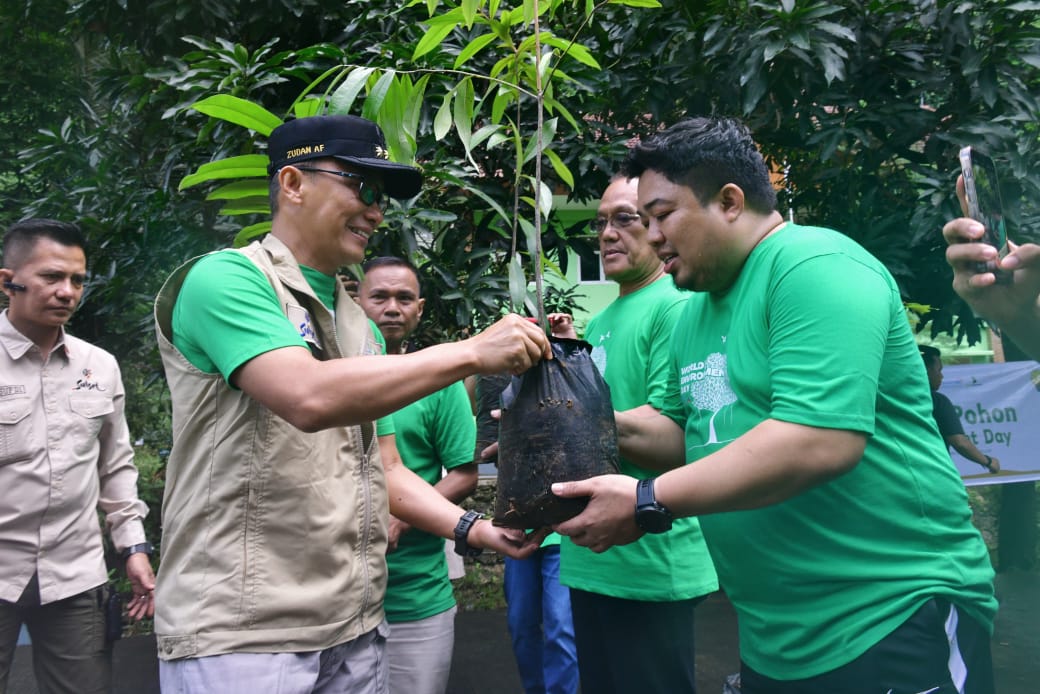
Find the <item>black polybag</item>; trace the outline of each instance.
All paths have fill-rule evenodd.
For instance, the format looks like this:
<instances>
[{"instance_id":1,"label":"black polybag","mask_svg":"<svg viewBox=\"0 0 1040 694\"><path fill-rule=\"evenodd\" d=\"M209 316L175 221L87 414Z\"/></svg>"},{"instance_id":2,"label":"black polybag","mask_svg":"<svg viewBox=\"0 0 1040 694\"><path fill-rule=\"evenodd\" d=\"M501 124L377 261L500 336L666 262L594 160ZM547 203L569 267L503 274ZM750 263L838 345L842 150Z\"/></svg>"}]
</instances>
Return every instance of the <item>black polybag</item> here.
<instances>
[{"instance_id":1,"label":"black polybag","mask_svg":"<svg viewBox=\"0 0 1040 694\"><path fill-rule=\"evenodd\" d=\"M602 474L618 472L617 434L609 389L590 357L591 345L581 340L550 338L554 359L541 361L522 375L514 378L502 394L502 413L499 425L498 480L494 525L525 529L545 527L575 517L587 504L588 498L561 498L552 494L550 487L555 482L579 480Z\"/></svg>"}]
</instances>

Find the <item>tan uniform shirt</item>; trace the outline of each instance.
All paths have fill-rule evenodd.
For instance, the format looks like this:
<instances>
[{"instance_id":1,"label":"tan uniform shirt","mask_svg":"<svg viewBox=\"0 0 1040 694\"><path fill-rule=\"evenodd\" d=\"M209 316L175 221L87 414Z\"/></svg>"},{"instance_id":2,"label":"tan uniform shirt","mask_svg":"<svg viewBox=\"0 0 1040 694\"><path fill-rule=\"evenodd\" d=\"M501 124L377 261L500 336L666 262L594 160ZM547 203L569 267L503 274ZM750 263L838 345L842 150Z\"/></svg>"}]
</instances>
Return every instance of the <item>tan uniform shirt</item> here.
<instances>
[{"instance_id":1,"label":"tan uniform shirt","mask_svg":"<svg viewBox=\"0 0 1040 694\"><path fill-rule=\"evenodd\" d=\"M104 584L107 579L97 509L104 511L107 529L118 551L145 540L142 521L148 507L137 498L137 475L124 412L124 391L117 362L111 354L64 332L46 361L35 344L14 329L5 310L0 316L0 600L17 601L34 573L38 571L41 603L47 604Z\"/></svg>"}]
</instances>

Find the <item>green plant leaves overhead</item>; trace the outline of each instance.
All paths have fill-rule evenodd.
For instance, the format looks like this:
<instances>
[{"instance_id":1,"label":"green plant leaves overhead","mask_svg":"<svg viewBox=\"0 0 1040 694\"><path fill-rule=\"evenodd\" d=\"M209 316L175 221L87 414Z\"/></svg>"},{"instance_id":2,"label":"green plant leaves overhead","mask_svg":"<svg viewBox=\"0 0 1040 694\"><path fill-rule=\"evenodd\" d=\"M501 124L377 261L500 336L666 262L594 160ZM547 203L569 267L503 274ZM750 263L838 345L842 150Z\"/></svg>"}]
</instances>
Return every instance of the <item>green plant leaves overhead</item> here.
<instances>
[{"instance_id":1,"label":"green plant leaves overhead","mask_svg":"<svg viewBox=\"0 0 1040 694\"><path fill-rule=\"evenodd\" d=\"M193 108L201 113L227 121L253 130L262 135L267 136L277 127L282 124L282 120L266 109L254 103L235 96L224 94L219 94L202 99L194 104Z\"/></svg>"},{"instance_id":2,"label":"green plant leaves overhead","mask_svg":"<svg viewBox=\"0 0 1040 694\"><path fill-rule=\"evenodd\" d=\"M267 155L251 154L235 156L201 165L196 172L184 177L177 188L182 190L202 183L220 179L262 177L266 179L269 160Z\"/></svg>"}]
</instances>

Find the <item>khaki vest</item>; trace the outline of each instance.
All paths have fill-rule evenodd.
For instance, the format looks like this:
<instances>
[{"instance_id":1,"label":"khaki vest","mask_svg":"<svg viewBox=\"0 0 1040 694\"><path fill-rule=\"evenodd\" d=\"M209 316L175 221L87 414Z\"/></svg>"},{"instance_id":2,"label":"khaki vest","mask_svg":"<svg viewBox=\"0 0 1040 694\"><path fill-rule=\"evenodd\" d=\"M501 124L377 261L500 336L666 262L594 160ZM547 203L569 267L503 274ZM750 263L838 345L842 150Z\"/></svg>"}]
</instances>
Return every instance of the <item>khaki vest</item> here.
<instances>
[{"instance_id":1,"label":"khaki vest","mask_svg":"<svg viewBox=\"0 0 1040 694\"><path fill-rule=\"evenodd\" d=\"M172 344L172 311L184 279L197 258L176 269L158 294L155 308L156 332L173 403L173 446L166 470L166 486L162 511L163 537L155 622L159 655L163 660L238 652L285 652L321 650L350 640L377 627L383 620L382 602L385 590L388 505L385 480L372 423L305 434L226 382L221 375L199 372ZM267 277L287 317L305 336L316 358L323 360L374 353L378 348L364 313L338 285L335 321L311 290L289 250L271 235L241 250Z\"/></svg>"}]
</instances>

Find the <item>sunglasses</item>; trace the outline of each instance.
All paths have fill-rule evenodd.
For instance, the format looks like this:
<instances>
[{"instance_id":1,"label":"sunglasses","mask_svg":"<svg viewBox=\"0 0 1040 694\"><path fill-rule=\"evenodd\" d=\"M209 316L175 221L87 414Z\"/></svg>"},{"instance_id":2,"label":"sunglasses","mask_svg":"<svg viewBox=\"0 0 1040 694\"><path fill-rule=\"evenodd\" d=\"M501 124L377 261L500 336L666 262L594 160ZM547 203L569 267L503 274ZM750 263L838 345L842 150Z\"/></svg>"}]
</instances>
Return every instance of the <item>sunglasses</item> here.
<instances>
[{"instance_id":1,"label":"sunglasses","mask_svg":"<svg viewBox=\"0 0 1040 694\"><path fill-rule=\"evenodd\" d=\"M378 205L381 211L385 212L389 203L389 199L382 187L367 183L365 177L359 174L326 169L297 166L300 171L331 174L345 179L345 184L350 185L356 182L358 198L367 206Z\"/></svg>"},{"instance_id":2,"label":"sunglasses","mask_svg":"<svg viewBox=\"0 0 1040 694\"><path fill-rule=\"evenodd\" d=\"M597 235L601 234L610 225L617 229L626 229L637 223L643 223L639 215L625 212L618 212L609 217L597 217L590 222L590 229Z\"/></svg>"}]
</instances>

